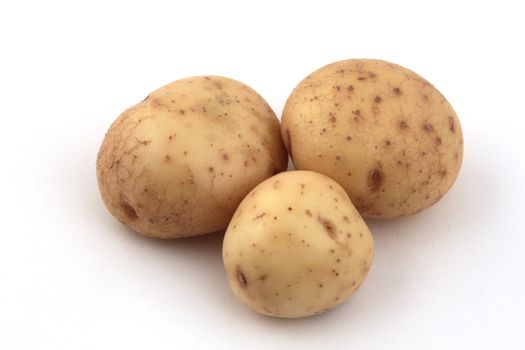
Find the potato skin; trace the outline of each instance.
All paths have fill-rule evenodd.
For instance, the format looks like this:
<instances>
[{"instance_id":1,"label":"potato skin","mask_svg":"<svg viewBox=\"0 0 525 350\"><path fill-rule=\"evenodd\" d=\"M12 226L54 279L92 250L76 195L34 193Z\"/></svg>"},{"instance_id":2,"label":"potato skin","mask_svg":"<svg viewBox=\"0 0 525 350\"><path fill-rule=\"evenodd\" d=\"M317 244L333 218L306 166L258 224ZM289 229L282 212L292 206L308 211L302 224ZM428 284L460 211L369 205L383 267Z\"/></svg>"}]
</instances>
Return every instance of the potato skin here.
<instances>
[{"instance_id":1,"label":"potato skin","mask_svg":"<svg viewBox=\"0 0 525 350\"><path fill-rule=\"evenodd\" d=\"M174 238L205 234L226 228L237 206L247 193L263 180L287 168L287 155L280 136L279 122L270 107L254 90L236 80L215 76L199 76L175 81L151 93L145 100L123 112L111 126L104 139L97 157L97 177L102 199L111 213L120 221L143 235L162 238Z\"/></svg>"},{"instance_id":2,"label":"potato skin","mask_svg":"<svg viewBox=\"0 0 525 350\"><path fill-rule=\"evenodd\" d=\"M463 155L463 139L461 125L452 107L438 90L417 74L401 66L379 60L353 59L333 63L318 70L306 77L293 91L284 108L281 125L281 133L296 169L313 170L331 177L344 187L356 207L364 217L379 218L392 218L416 213L436 203L452 186L459 172Z\"/></svg>"},{"instance_id":3,"label":"potato skin","mask_svg":"<svg viewBox=\"0 0 525 350\"><path fill-rule=\"evenodd\" d=\"M245 304L258 313L273 316L289 318L303 317L321 313L343 302L360 286L370 267L373 255L373 240L369 230L342 187L326 176L311 171L292 171L276 175L260 184L242 201L226 231L223 246L223 259L230 285L235 295Z\"/></svg>"}]
</instances>

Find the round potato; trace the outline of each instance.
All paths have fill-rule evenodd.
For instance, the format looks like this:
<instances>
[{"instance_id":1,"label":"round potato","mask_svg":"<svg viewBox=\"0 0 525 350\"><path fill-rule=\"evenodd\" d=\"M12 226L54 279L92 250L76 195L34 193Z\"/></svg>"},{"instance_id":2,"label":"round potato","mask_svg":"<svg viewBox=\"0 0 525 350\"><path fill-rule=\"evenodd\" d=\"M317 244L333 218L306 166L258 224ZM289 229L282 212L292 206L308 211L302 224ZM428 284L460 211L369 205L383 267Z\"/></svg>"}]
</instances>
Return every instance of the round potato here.
<instances>
[{"instance_id":1,"label":"round potato","mask_svg":"<svg viewBox=\"0 0 525 350\"><path fill-rule=\"evenodd\" d=\"M342 187L326 176L311 171L293 171L276 175L260 184L242 201L226 231L223 246L223 258L230 285L235 295L244 303L258 313L280 317L293 318L319 314L340 304L358 288L370 269L373 253L373 240L369 230Z\"/></svg>"},{"instance_id":2,"label":"round potato","mask_svg":"<svg viewBox=\"0 0 525 350\"><path fill-rule=\"evenodd\" d=\"M280 137L279 122L268 104L253 90L240 82L223 77L202 76L184 79L169 84L151 93L145 100L125 111L111 126L102 143L97 160L97 177L102 198L110 212L120 221L140 233L151 237L170 238L199 235L226 228L237 206L247 193L263 180L287 168L287 154Z\"/></svg>"},{"instance_id":3,"label":"round potato","mask_svg":"<svg viewBox=\"0 0 525 350\"><path fill-rule=\"evenodd\" d=\"M294 90L286 103L282 117L281 133L296 169L313 170L329 176L339 182L346 190L356 207L364 217L381 218L391 218L416 213L436 203L452 186L459 172L463 154L463 140L460 122L451 106L439 91L417 74L398 65L379 60L353 59L334 63L321 68L305 78Z\"/></svg>"}]
</instances>

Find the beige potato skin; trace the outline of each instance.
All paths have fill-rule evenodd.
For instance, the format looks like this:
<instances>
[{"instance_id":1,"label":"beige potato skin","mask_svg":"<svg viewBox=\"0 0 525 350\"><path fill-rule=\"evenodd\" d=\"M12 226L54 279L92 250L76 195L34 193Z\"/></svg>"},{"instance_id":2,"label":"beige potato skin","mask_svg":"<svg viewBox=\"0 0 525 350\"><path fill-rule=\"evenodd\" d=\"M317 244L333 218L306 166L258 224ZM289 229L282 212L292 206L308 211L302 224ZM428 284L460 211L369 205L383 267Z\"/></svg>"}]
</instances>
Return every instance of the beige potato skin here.
<instances>
[{"instance_id":1,"label":"beige potato skin","mask_svg":"<svg viewBox=\"0 0 525 350\"><path fill-rule=\"evenodd\" d=\"M309 75L294 89L285 106L282 117L281 133L296 169L313 170L330 176L344 187L356 207L364 217L379 218L392 218L416 213L436 203L452 186L459 172L463 155L463 141L461 125L452 107L438 90L417 74L398 65L379 60L353 59L333 63L322 68Z\"/></svg>"},{"instance_id":2,"label":"beige potato skin","mask_svg":"<svg viewBox=\"0 0 525 350\"><path fill-rule=\"evenodd\" d=\"M373 255L373 240L369 230L342 187L326 176L311 171L293 171L276 175L257 186L241 203L227 229L223 245L223 259L230 285L235 295L245 304L258 313L273 316L289 318L303 317L321 313L340 304L358 288L369 271Z\"/></svg>"},{"instance_id":3,"label":"beige potato skin","mask_svg":"<svg viewBox=\"0 0 525 350\"><path fill-rule=\"evenodd\" d=\"M216 76L199 76L175 81L153 92L143 101L127 110L112 124L103 141L97 159L97 176L102 199L111 213L120 221L143 235L162 238L174 238L205 234L226 228L236 208L247 193L263 180L287 168L287 155L280 136L279 123L274 113L262 97L249 87L235 80Z\"/></svg>"}]
</instances>

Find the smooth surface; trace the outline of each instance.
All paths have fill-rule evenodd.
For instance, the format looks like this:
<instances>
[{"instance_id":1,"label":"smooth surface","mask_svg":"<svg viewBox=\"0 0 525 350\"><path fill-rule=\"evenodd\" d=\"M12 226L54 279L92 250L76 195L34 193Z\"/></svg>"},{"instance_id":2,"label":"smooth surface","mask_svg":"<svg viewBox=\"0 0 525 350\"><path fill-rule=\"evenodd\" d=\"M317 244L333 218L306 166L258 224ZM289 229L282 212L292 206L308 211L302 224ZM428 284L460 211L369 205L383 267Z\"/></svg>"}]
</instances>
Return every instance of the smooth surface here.
<instances>
[{"instance_id":1,"label":"smooth surface","mask_svg":"<svg viewBox=\"0 0 525 350\"><path fill-rule=\"evenodd\" d=\"M131 4L20 1L0 4L1 169L0 308L0 349L173 349L177 348L250 349L516 349L525 347L525 246L524 131L523 84L525 77L522 37L525 27L517 2L503 1L480 4L452 2L332 2L306 3L154 2ZM149 91L178 78L200 74L219 74L241 80L259 92L279 115L292 88L309 72L329 62L351 57L380 58L399 63L422 75L442 91L458 113L465 137L464 163L456 184L440 203L416 216L394 221L368 221L376 243L375 261L364 284L348 302L322 316L297 320L280 320L257 315L238 302L230 291L221 260L221 235L167 242L140 237L115 221L103 206L95 180L95 157L105 131L123 109L142 100Z\"/></svg>"}]
</instances>

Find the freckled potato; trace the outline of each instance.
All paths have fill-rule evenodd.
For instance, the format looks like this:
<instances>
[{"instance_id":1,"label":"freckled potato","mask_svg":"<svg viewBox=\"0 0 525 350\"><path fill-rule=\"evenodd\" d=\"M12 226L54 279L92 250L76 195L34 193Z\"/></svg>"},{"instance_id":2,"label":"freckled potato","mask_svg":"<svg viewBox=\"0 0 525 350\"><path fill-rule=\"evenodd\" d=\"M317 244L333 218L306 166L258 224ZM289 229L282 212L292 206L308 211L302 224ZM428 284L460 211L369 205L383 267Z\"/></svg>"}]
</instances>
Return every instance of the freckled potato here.
<instances>
[{"instance_id":1,"label":"freckled potato","mask_svg":"<svg viewBox=\"0 0 525 350\"><path fill-rule=\"evenodd\" d=\"M373 254L373 240L369 230L342 187L326 176L311 171L293 171L276 175L260 184L242 201L227 229L223 245L223 258L230 285L235 295L245 304L258 313L280 317L292 318L319 314L340 304L359 287L369 270Z\"/></svg>"},{"instance_id":2,"label":"freckled potato","mask_svg":"<svg viewBox=\"0 0 525 350\"><path fill-rule=\"evenodd\" d=\"M125 111L111 126L102 143L97 160L97 177L102 198L110 212L120 221L138 232L147 236L163 238L174 238L204 234L226 228L236 208L247 193L263 180L287 168L287 155L280 136L278 120L268 104L253 90L240 82L226 78L213 76L186 78L169 84L151 93L145 100Z\"/></svg>"},{"instance_id":3,"label":"freckled potato","mask_svg":"<svg viewBox=\"0 0 525 350\"><path fill-rule=\"evenodd\" d=\"M281 133L296 169L313 170L331 177L343 186L363 217L390 218L416 213L436 203L452 186L459 172L463 154L463 140L460 122L450 104L432 85L415 73L398 65L379 60L353 59L334 63L321 68L305 78L293 91L286 104L282 116Z\"/></svg>"}]
</instances>

